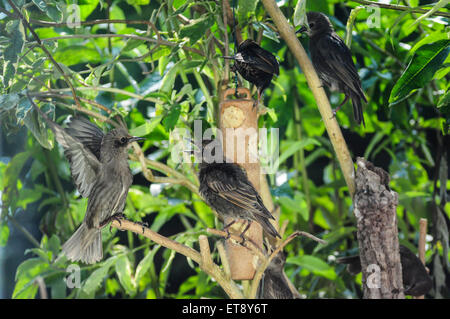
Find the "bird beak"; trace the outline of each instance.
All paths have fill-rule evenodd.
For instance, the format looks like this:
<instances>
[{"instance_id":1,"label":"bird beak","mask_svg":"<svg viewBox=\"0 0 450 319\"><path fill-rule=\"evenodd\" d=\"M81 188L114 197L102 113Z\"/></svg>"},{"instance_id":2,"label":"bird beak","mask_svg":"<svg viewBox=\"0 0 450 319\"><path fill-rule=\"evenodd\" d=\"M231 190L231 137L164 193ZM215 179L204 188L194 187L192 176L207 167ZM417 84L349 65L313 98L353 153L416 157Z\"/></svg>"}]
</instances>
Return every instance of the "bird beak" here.
<instances>
[{"instance_id":1,"label":"bird beak","mask_svg":"<svg viewBox=\"0 0 450 319\"><path fill-rule=\"evenodd\" d=\"M131 143L137 141L145 140L145 138L141 137L133 137L135 136L129 138L129 143Z\"/></svg>"},{"instance_id":2,"label":"bird beak","mask_svg":"<svg viewBox=\"0 0 450 319\"><path fill-rule=\"evenodd\" d=\"M235 60L235 57L233 56L222 56L222 58L226 59L230 59Z\"/></svg>"},{"instance_id":3,"label":"bird beak","mask_svg":"<svg viewBox=\"0 0 450 319\"><path fill-rule=\"evenodd\" d=\"M307 31L307 27L306 26L302 26L300 29L295 32L296 34L301 33L303 33Z\"/></svg>"}]
</instances>

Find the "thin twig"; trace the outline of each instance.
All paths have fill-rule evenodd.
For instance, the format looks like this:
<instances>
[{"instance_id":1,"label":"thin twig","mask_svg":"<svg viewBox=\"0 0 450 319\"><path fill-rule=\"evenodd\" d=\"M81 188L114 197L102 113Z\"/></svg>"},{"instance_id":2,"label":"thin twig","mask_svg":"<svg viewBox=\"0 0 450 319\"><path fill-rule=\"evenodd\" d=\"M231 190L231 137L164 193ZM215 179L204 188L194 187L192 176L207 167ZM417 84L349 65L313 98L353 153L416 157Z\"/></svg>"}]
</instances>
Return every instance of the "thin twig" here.
<instances>
[{"instance_id":1,"label":"thin twig","mask_svg":"<svg viewBox=\"0 0 450 319\"><path fill-rule=\"evenodd\" d=\"M214 235L220 236L224 238L228 238L233 240L245 247L247 248L257 255L262 259L266 258L265 254L261 248L252 241L248 239L244 241L243 240L240 236L235 235L231 233L229 234L226 232L221 230L209 228L207 228L207 232Z\"/></svg>"},{"instance_id":2,"label":"thin twig","mask_svg":"<svg viewBox=\"0 0 450 319\"><path fill-rule=\"evenodd\" d=\"M255 299L257 294L258 288L263 275L265 271L271 262L274 257L291 241L301 233L299 232L295 232L292 234L285 240L272 252L268 258L263 259L263 262L259 265L253 278L249 295L250 300L251 299Z\"/></svg>"},{"instance_id":3,"label":"thin twig","mask_svg":"<svg viewBox=\"0 0 450 319\"><path fill-rule=\"evenodd\" d=\"M167 40L161 39L156 39L130 34L75 34L71 35L67 35L55 37L45 38L41 41L52 41L66 39L70 39L79 38L83 39L102 38L122 38L139 40L172 47L175 47L179 45L179 43L173 42ZM197 54L201 56L205 56L202 51L195 48L190 47L186 46L182 46L183 49Z\"/></svg>"},{"instance_id":4,"label":"thin twig","mask_svg":"<svg viewBox=\"0 0 450 319\"><path fill-rule=\"evenodd\" d=\"M158 99L150 97L146 97L138 94L117 88L108 87L100 86L89 86L87 87L77 87L76 90L79 91L92 90L97 91L101 91L113 93L121 94L144 101L152 102L153 103L162 105L166 103ZM66 91L68 90L66 89L58 89L59 92Z\"/></svg>"},{"instance_id":5,"label":"thin twig","mask_svg":"<svg viewBox=\"0 0 450 319\"><path fill-rule=\"evenodd\" d=\"M222 1L223 20L224 28L225 28L224 35L225 44L224 47L224 52L225 56L229 56L229 49L228 28L228 22L227 11L226 2L228 1ZM229 59L225 59L224 76L224 78L222 84L227 85L229 81L230 60Z\"/></svg>"},{"instance_id":6,"label":"thin twig","mask_svg":"<svg viewBox=\"0 0 450 319\"><path fill-rule=\"evenodd\" d=\"M381 8L394 10L401 11L405 11L424 14L428 13L429 11L425 9L417 8L413 8L406 6L389 4L363 0L353 0L351 1L356 2L365 5L373 6L377 6ZM430 14L437 16L450 17L450 13L447 12L437 11Z\"/></svg>"},{"instance_id":7,"label":"thin twig","mask_svg":"<svg viewBox=\"0 0 450 319\"><path fill-rule=\"evenodd\" d=\"M39 288L41 299L48 299L48 296L46 286L44 281L42 277L40 276L38 276L35 280L35 281Z\"/></svg>"},{"instance_id":8,"label":"thin twig","mask_svg":"<svg viewBox=\"0 0 450 319\"><path fill-rule=\"evenodd\" d=\"M80 103L76 95L75 89L70 81L69 77L67 75L61 67L56 61L51 54L44 45L39 37L23 15L13 2L11 0L7 0L11 7L17 12L18 16L26 28L28 28L34 38L46 55L51 61L52 63L58 70L63 76L66 83L70 88L75 102L78 107L81 107Z\"/></svg>"},{"instance_id":9,"label":"thin twig","mask_svg":"<svg viewBox=\"0 0 450 319\"><path fill-rule=\"evenodd\" d=\"M38 248L40 247L40 243L35 239L31 233L18 222L17 221L13 216L7 215L6 214L8 221L9 221L19 230L23 233L26 238L36 247Z\"/></svg>"},{"instance_id":10,"label":"thin twig","mask_svg":"<svg viewBox=\"0 0 450 319\"><path fill-rule=\"evenodd\" d=\"M225 273L231 281L231 271L227 256L226 251L224 246L223 241L219 241L216 243L216 247L218 251L220 258L221 263Z\"/></svg>"},{"instance_id":11,"label":"thin twig","mask_svg":"<svg viewBox=\"0 0 450 319\"><path fill-rule=\"evenodd\" d=\"M47 91L35 93L30 93L30 96L43 97L49 97L64 98L64 99L68 98L72 98L72 96L70 95L61 94L57 93L59 91L57 90L50 90L52 91ZM110 114L112 113L112 111L103 105L93 100L87 99L82 97L78 97L81 101L91 105Z\"/></svg>"}]
</instances>

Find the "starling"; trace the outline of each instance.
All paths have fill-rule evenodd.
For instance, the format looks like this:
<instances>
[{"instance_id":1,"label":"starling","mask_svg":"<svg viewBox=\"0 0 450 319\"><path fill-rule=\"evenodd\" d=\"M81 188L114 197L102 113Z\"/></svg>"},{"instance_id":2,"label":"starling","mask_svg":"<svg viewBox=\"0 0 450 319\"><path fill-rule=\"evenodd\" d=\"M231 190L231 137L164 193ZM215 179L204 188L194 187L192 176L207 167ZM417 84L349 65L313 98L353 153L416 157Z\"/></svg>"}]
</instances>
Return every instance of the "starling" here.
<instances>
[{"instance_id":1,"label":"starling","mask_svg":"<svg viewBox=\"0 0 450 319\"><path fill-rule=\"evenodd\" d=\"M88 264L96 263L103 258L101 228L115 217L120 216L125 207L127 194L133 179L128 163L128 145L143 138L130 136L124 128L116 128L105 134L95 125L83 117L74 117L65 129L52 121L36 106L35 107L44 118L54 133L56 140L64 149L64 153L70 163L71 175L76 186L81 195L88 198L87 212L81 225L77 230L62 247L64 253L71 261L81 261Z\"/></svg>"},{"instance_id":2,"label":"starling","mask_svg":"<svg viewBox=\"0 0 450 319\"><path fill-rule=\"evenodd\" d=\"M296 32L298 33L307 32L310 38L310 51L312 62L317 73L323 84L325 84L333 91L338 91L345 94L345 99L336 109L334 113L351 98L353 107L354 118L357 123L365 125L361 100L368 103L361 86L361 82L352 58L351 52L342 39L336 34L328 17L322 13L318 12L307 12L307 18L309 26L309 30L304 26Z\"/></svg>"},{"instance_id":3,"label":"starling","mask_svg":"<svg viewBox=\"0 0 450 319\"><path fill-rule=\"evenodd\" d=\"M199 191L202 196L208 205L212 207L222 218L228 217L234 220L223 228L229 233L228 228L238 219L243 219L248 223L240 236L245 241L244 235L253 221L257 221L270 236L282 238L269 220L274 218L264 205L260 196L252 184L249 180L245 171L242 167L234 163L227 163L224 157L221 163L213 162L207 158L205 150L211 142L211 140L204 140L202 144L202 160L199 166L199 178L200 184Z\"/></svg>"},{"instance_id":4,"label":"starling","mask_svg":"<svg viewBox=\"0 0 450 319\"><path fill-rule=\"evenodd\" d=\"M404 288L404 292L406 295L419 296L426 294L432 287L432 281L425 267L417 256L410 250L406 246L400 245L400 259L402 267L402 275ZM343 264L348 264L347 269L353 276L361 272L361 263L359 255L356 256L344 257L337 259L337 262Z\"/></svg>"},{"instance_id":5,"label":"starling","mask_svg":"<svg viewBox=\"0 0 450 319\"><path fill-rule=\"evenodd\" d=\"M260 299L294 299L301 298L297 291L295 293L292 291L285 274L283 270L286 260L286 255L284 252L280 251L272 260L268 267L266 269L262 280L260 286Z\"/></svg>"},{"instance_id":6,"label":"starling","mask_svg":"<svg viewBox=\"0 0 450 319\"><path fill-rule=\"evenodd\" d=\"M255 85L258 89L258 98L257 103L258 105L263 92L270 84L274 74L279 75L279 65L274 55L262 48L254 41L249 38L241 43L238 47L236 55L231 57L223 56L227 59L233 59L235 62L232 67L233 72L239 72L243 78Z\"/></svg>"}]
</instances>

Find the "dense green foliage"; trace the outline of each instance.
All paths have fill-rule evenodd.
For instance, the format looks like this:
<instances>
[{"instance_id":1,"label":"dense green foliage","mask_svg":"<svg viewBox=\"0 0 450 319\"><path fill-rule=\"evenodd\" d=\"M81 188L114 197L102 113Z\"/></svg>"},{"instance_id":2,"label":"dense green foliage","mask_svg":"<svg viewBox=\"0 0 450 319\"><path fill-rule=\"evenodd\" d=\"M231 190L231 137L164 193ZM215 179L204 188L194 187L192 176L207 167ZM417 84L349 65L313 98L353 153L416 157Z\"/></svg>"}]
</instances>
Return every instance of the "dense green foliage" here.
<instances>
[{"instance_id":1,"label":"dense green foliage","mask_svg":"<svg viewBox=\"0 0 450 319\"><path fill-rule=\"evenodd\" d=\"M135 176L124 213L131 220L148 222L150 228L181 243L198 249L198 236L208 227L221 228L221 224L195 191L197 167L187 164L177 165L171 157L176 140L170 133L176 128L192 131L194 119L203 119L203 128L216 127L219 87L224 76L225 32L230 40L230 53L233 49L232 29L224 26L221 1L150 0L80 0L74 9L69 0L13 0L41 40L41 46L5 0L2 7L0 36L0 113L1 129L9 146L13 145L18 133L24 130L28 133L24 145L16 145L16 154L0 162L1 217L0 222L0 246L7 246L11 227L21 227L14 221L17 213L40 214L41 242L29 237L34 247L25 252L27 259L17 268L13 298L38 298L37 276L42 277L52 298L76 297L175 298L225 297L224 291L193 262L136 234L103 230L104 261L91 266L81 265L80 289L67 289L65 280L70 262L59 256L62 244L83 220L87 201L79 196L72 183L68 163L53 137L40 121L24 93L29 90L42 109L61 124L69 114L86 114L105 130L110 129L116 114L122 115L131 133L147 138L141 146L146 156L157 164L149 166L156 178L151 182L144 178L139 160L129 161ZM448 164L450 111L449 86L450 57L449 18L435 15L415 22L422 14L369 7L350 14L359 3L339 0L308 1L304 8L294 0L277 2L290 23L302 21L304 9L326 12L343 40L351 27L351 49L369 102L364 107L366 128L354 126L350 103L336 115L353 157L363 156L390 173L392 189L399 194L398 219L400 242L417 252L419 218L427 218L430 224L426 260L435 284L429 296L433 298L449 297L450 265L449 243ZM301 294L308 298L356 298L361 296L361 275L352 278L335 260L336 256L357 253L356 229L351 199L313 97L302 72L283 40L278 38L273 24L261 2L238 0L235 14L244 38L262 39L261 46L274 53L280 62L280 74L265 93L264 104L270 111L260 118L259 127L279 128L281 161L277 174L267 175L274 202L281 207L280 223L288 220L287 235L298 229L308 231L328 241L323 247L305 238L296 239L287 246L286 274ZM83 23L97 19L140 20L127 23ZM334 108L342 101L343 95L333 93L328 95ZM424 0L403 1L413 7L430 3ZM76 28L66 23L75 20L77 12L82 23ZM80 108L75 104L69 81L80 100ZM56 67L41 47L45 47L61 68ZM309 40L303 36L300 40L307 50ZM210 237L211 247L218 238ZM448 13L448 6L439 10Z\"/></svg>"}]
</instances>

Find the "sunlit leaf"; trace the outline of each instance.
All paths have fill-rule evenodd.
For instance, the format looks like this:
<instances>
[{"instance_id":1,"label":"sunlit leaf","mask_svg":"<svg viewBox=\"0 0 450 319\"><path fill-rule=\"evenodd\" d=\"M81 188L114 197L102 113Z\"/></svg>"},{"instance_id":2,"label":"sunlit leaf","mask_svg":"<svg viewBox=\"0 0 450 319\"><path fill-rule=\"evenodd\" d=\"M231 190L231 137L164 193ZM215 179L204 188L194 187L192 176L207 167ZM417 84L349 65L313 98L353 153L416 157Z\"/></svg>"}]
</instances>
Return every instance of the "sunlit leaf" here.
<instances>
[{"instance_id":1,"label":"sunlit leaf","mask_svg":"<svg viewBox=\"0 0 450 319\"><path fill-rule=\"evenodd\" d=\"M430 44L426 44L417 49L409 64L393 88L390 95L389 102L392 105L401 101L407 97L417 89L422 88L431 80L435 72L441 67L443 62L446 58L450 51L450 40L443 39Z\"/></svg>"}]
</instances>

